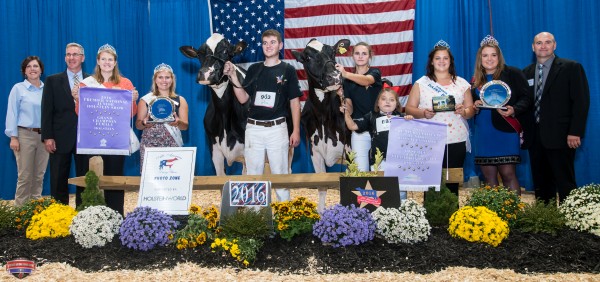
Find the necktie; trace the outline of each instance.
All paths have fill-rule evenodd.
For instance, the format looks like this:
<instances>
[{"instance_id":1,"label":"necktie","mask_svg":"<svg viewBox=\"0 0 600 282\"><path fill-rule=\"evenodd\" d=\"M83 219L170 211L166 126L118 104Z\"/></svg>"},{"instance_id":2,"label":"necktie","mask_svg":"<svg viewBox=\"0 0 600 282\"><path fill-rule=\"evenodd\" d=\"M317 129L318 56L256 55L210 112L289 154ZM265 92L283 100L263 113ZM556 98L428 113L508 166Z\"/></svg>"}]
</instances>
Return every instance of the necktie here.
<instances>
[{"instance_id":1,"label":"necktie","mask_svg":"<svg viewBox=\"0 0 600 282\"><path fill-rule=\"evenodd\" d=\"M543 89L542 87L543 77L543 65L539 63L538 68L538 77L537 88L535 98L535 110L534 114L536 122L537 123L539 123L540 117L540 106Z\"/></svg>"},{"instance_id":2,"label":"necktie","mask_svg":"<svg viewBox=\"0 0 600 282\"><path fill-rule=\"evenodd\" d=\"M73 77L73 88L77 88L78 87L80 82L79 78L77 74L74 74Z\"/></svg>"},{"instance_id":3,"label":"necktie","mask_svg":"<svg viewBox=\"0 0 600 282\"><path fill-rule=\"evenodd\" d=\"M72 93L71 93L73 97L75 103L77 103L78 97L78 93L80 81L78 75L75 73L73 76L73 84Z\"/></svg>"}]
</instances>

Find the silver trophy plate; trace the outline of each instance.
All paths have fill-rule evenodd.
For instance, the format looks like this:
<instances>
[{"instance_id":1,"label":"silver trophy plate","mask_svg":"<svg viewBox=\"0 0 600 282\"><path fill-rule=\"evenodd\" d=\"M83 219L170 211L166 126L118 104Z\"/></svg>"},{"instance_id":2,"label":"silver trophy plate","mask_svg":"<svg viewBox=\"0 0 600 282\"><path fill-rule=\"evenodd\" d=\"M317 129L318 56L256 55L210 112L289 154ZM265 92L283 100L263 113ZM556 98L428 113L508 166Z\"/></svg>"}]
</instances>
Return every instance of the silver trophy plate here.
<instances>
[{"instance_id":1,"label":"silver trophy plate","mask_svg":"<svg viewBox=\"0 0 600 282\"><path fill-rule=\"evenodd\" d=\"M480 98L484 105L478 106L481 108L506 109L505 105L507 104L510 99L511 95L511 90L509 86L505 82L498 80L493 80L484 84L480 92Z\"/></svg>"},{"instance_id":2,"label":"silver trophy plate","mask_svg":"<svg viewBox=\"0 0 600 282\"><path fill-rule=\"evenodd\" d=\"M164 123L171 122L175 121L174 113L175 109L174 101L169 98L165 97L159 97L149 103L149 114L151 119L148 120L148 122L153 123Z\"/></svg>"}]
</instances>

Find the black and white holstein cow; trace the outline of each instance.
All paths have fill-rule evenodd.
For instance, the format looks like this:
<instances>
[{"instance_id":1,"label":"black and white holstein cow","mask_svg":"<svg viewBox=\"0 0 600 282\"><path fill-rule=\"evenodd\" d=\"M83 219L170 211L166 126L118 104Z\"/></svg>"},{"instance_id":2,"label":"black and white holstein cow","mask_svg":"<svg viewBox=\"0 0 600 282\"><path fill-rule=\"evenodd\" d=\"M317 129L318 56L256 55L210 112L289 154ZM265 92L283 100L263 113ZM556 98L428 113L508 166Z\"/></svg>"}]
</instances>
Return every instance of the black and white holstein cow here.
<instances>
[{"instance_id":1,"label":"black and white holstein cow","mask_svg":"<svg viewBox=\"0 0 600 282\"><path fill-rule=\"evenodd\" d=\"M344 116L339 110L341 103L341 99L336 92L342 86L341 74L335 67L335 56L345 53L349 49L350 41L346 39L339 40L334 46L324 44L313 38L302 52L291 51L298 62L302 63L307 76L309 92L302 111L301 121L311 145L311 159L316 173L326 172L326 166L332 166L342 158L344 153L344 146L349 145L350 135L344 120ZM318 208L321 212L325 206L325 200L327 188L320 188Z\"/></svg>"},{"instance_id":2,"label":"black and white holstein cow","mask_svg":"<svg viewBox=\"0 0 600 282\"><path fill-rule=\"evenodd\" d=\"M217 175L225 175L224 160L230 167L234 161L243 162L245 129L247 121L248 103L241 105L235 97L232 86L229 82L228 76L223 76L223 67L225 62L230 60L236 55L241 53L248 45L244 42L240 42L233 46L220 34L214 33L209 39L196 50L191 46L183 46L178 49L188 58L196 58L200 61L201 66L196 79L197 83L210 86L211 90L211 98L204 117L204 125L206 133L212 145L212 159ZM236 66L238 76L242 82L246 71Z\"/></svg>"}]
</instances>

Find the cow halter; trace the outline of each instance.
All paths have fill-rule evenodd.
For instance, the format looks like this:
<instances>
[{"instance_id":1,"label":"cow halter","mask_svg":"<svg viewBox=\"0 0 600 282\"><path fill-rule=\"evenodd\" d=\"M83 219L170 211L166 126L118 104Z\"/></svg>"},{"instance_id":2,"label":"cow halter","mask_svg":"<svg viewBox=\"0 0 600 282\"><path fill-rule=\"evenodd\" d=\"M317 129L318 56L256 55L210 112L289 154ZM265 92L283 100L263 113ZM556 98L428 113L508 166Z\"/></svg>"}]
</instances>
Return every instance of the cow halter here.
<instances>
[{"instance_id":1,"label":"cow halter","mask_svg":"<svg viewBox=\"0 0 600 282\"><path fill-rule=\"evenodd\" d=\"M319 77L315 77L313 74L308 71L306 73L312 78L318 81L319 85L322 87L325 76L325 72ZM325 62L322 66L322 67L324 70L327 65L328 64L333 64L335 69L335 64L336 64L334 60L329 59L325 61Z\"/></svg>"}]
</instances>

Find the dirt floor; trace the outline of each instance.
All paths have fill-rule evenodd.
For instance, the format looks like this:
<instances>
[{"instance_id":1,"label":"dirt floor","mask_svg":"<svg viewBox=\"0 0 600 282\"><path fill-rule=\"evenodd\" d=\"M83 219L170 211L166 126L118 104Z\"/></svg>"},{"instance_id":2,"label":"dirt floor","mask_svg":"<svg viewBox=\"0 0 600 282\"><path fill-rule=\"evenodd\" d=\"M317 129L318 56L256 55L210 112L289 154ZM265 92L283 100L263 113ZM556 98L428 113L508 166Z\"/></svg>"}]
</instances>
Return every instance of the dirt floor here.
<instances>
[{"instance_id":1,"label":"dirt floor","mask_svg":"<svg viewBox=\"0 0 600 282\"><path fill-rule=\"evenodd\" d=\"M505 281L537 280L550 281L600 281L600 237L589 234L566 230L555 236L523 233L512 231L507 239L496 248L483 244L476 244L452 238L443 227L434 227L428 241L416 245L400 244L389 244L379 238L362 245L343 248L323 247L319 240L311 235L295 238L291 243L279 238L273 238L266 241L255 263L247 269L243 269L230 257L211 252L207 245L194 250L178 251L173 246L158 248L147 252L135 251L122 247L118 238L104 248L83 249L71 238L32 241L17 233L0 234L0 263L20 256L34 260L41 266L34 275L27 277L28 281L81 281L92 278L97 281L181 281L202 280L287 281L291 279L301 281L334 281L366 279L380 281L394 279L424 281L453 281L457 280L482 281L494 280ZM203 206L218 205L221 197L218 192L194 191L194 203ZM292 191L292 197L302 195L316 201L317 190L300 189ZM127 192L125 212L132 211L137 202L137 193ZM338 192L332 189L327 198L328 205L336 203L340 197ZM0 282L15 279L5 272L0 275ZM411 193L409 197L422 201L422 193ZM461 198L465 199L470 190L461 190ZM531 201L532 196L528 193L523 199Z\"/></svg>"}]
</instances>

